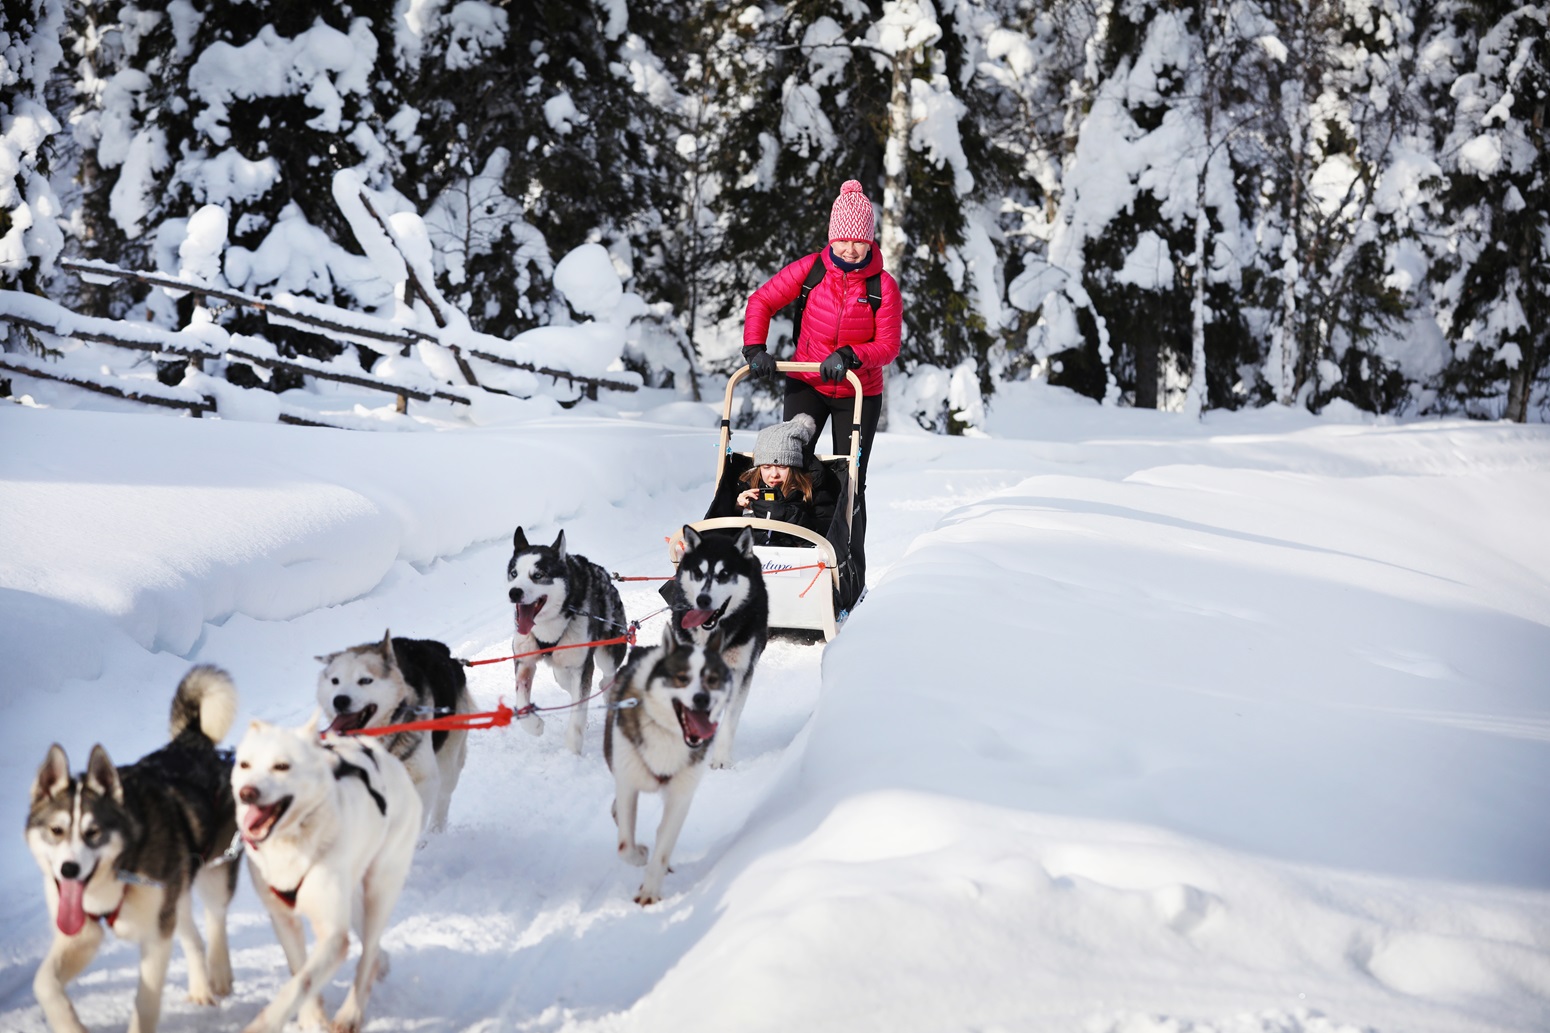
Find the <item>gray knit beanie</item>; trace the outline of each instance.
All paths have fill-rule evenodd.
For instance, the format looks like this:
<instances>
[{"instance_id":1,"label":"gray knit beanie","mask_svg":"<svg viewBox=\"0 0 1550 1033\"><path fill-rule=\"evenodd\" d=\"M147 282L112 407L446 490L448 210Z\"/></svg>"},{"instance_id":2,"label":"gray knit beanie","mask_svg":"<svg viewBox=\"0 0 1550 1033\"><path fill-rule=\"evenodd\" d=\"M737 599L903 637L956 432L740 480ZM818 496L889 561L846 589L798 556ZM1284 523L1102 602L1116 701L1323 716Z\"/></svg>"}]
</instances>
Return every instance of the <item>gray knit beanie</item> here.
<instances>
[{"instance_id":1,"label":"gray knit beanie","mask_svg":"<svg viewBox=\"0 0 1550 1033\"><path fill-rule=\"evenodd\" d=\"M813 439L818 428L812 416L802 413L785 422L769 426L760 431L756 439L753 457L754 465L781 465L801 468L805 466L805 448Z\"/></svg>"}]
</instances>

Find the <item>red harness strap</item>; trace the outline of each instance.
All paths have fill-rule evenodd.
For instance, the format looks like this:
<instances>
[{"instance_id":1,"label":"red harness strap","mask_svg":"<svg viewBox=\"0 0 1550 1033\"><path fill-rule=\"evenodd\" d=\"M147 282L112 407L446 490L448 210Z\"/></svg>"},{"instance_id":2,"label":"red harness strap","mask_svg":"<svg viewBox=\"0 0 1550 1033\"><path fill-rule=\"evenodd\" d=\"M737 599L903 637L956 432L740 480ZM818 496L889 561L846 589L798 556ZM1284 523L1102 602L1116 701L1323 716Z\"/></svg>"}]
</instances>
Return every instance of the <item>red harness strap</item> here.
<instances>
[{"instance_id":1,"label":"red harness strap","mask_svg":"<svg viewBox=\"0 0 1550 1033\"><path fill-rule=\"evenodd\" d=\"M86 916L95 921L101 921L105 920L110 929L114 928L124 902L121 897L120 903L109 913L98 915L86 912Z\"/></svg>"},{"instance_id":2,"label":"red harness strap","mask_svg":"<svg viewBox=\"0 0 1550 1033\"><path fill-rule=\"evenodd\" d=\"M297 886L288 891L283 891L271 886L270 889L273 895L286 905L289 909L294 909L301 884L299 881Z\"/></svg>"}]
</instances>

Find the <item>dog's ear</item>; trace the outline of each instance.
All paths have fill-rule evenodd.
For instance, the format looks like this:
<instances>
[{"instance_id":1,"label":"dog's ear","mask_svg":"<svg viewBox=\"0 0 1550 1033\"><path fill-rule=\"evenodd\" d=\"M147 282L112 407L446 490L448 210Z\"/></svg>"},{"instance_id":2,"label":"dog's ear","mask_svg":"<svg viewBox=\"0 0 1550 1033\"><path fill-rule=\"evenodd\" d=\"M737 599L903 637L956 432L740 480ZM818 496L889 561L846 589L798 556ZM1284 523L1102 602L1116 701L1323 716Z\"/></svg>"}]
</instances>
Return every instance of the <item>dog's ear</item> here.
<instances>
[{"instance_id":1,"label":"dog's ear","mask_svg":"<svg viewBox=\"0 0 1550 1033\"><path fill-rule=\"evenodd\" d=\"M65 790L70 783L70 773L67 755L61 746L56 743L51 745L44 761L39 769L32 793L32 803L36 804Z\"/></svg>"},{"instance_id":2,"label":"dog's ear","mask_svg":"<svg viewBox=\"0 0 1550 1033\"><path fill-rule=\"evenodd\" d=\"M522 527L518 526L515 531L513 542L514 550L518 552L525 550L530 547Z\"/></svg>"},{"instance_id":3,"label":"dog's ear","mask_svg":"<svg viewBox=\"0 0 1550 1033\"><path fill-rule=\"evenodd\" d=\"M325 666L325 667L341 654L340 651L328 654L315 656L314 659Z\"/></svg>"},{"instance_id":4,"label":"dog's ear","mask_svg":"<svg viewBox=\"0 0 1550 1033\"><path fill-rule=\"evenodd\" d=\"M670 655L674 652L678 645L678 639L670 622L669 624L664 627L663 638L663 643L664 655Z\"/></svg>"},{"instance_id":5,"label":"dog's ear","mask_svg":"<svg viewBox=\"0 0 1550 1033\"><path fill-rule=\"evenodd\" d=\"M86 773L86 782L87 788L112 798L115 802L122 803L124 799L122 786L116 769L107 752L99 743L92 747Z\"/></svg>"},{"instance_id":6,"label":"dog's ear","mask_svg":"<svg viewBox=\"0 0 1550 1033\"><path fill-rule=\"evenodd\" d=\"M563 529L559 533L551 548L555 552L563 559L566 555L565 535Z\"/></svg>"},{"instance_id":7,"label":"dog's ear","mask_svg":"<svg viewBox=\"0 0 1550 1033\"><path fill-rule=\"evenodd\" d=\"M295 730L298 737L304 741L315 742L319 737L319 728L321 721L321 709L314 708L310 717L307 722Z\"/></svg>"},{"instance_id":8,"label":"dog's ear","mask_svg":"<svg viewBox=\"0 0 1550 1033\"><path fill-rule=\"evenodd\" d=\"M736 546L742 554L748 557L753 557L754 536L752 527L745 527L739 535L736 542Z\"/></svg>"},{"instance_id":9,"label":"dog's ear","mask_svg":"<svg viewBox=\"0 0 1550 1033\"><path fill-rule=\"evenodd\" d=\"M687 525L684 525L682 532L684 544L685 542L686 551L691 551L699 547L702 540L700 534Z\"/></svg>"},{"instance_id":10,"label":"dog's ear","mask_svg":"<svg viewBox=\"0 0 1550 1033\"><path fill-rule=\"evenodd\" d=\"M379 649L385 663L390 670L397 667L396 653L393 641L393 637L390 629L386 629Z\"/></svg>"},{"instance_id":11,"label":"dog's ear","mask_svg":"<svg viewBox=\"0 0 1550 1033\"><path fill-rule=\"evenodd\" d=\"M724 630L719 627L707 638L705 646L706 653L719 655L723 652L724 634Z\"/></svg>"}]
</instances>

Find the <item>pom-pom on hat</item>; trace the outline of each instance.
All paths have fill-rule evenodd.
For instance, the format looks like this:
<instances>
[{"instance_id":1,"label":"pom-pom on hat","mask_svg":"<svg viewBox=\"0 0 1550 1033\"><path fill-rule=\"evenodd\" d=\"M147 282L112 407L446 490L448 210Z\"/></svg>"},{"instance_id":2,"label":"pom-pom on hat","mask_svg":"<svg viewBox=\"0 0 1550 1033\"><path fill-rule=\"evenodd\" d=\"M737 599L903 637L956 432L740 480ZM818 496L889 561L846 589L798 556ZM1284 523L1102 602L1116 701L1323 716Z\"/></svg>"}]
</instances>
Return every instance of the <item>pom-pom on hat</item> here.
<instances>
[{"instance_id":1,"label":"pom-pom on hat","mask_svg":"<svg viewBox=\"0 0 1550 1033\"><path fill-rule=\"evenodd\" d=\"M804 413L800 413L788 421L769 426L760 431L756 439L753 457L755 465L780 465L801 468L805 466L805 447L814 439L817 429L815 419Z\"/></svg>"},{"instance_id":2,"label":"pom-pom on hat","mask_svg":"<svg viewBox=\"0 0 1550 1033\"><path fill-rule=\"evenodd\" d=\"M867 199L860 181L850 180L844 183L832 207L828 236L829 241L858 241L871 244L875 239L875 222L873 204Z\"/></svg>"}]
</instances>

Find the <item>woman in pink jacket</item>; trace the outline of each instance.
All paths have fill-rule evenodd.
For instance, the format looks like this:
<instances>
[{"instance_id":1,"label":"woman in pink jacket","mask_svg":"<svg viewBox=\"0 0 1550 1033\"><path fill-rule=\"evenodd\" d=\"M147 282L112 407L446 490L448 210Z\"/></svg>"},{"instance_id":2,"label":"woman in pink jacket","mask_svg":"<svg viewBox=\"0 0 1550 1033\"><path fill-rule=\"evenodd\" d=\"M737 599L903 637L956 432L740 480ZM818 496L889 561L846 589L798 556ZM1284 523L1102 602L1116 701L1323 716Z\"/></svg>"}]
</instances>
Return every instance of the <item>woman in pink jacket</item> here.
<instances>
[{"instance_id":1,"label":"woman in pink jacket","mask_svg":"<svg viewBox=\"0 0 1550 1033\"><path fill-rule=\"evenodd\" d=\"M775 373L775 361L766 348L773 314L799 298L816 261L823 263L822 279L810 288L802 315L793 361L821 363L818 373L789 374L785 382L784 421L806 412L820 429L832 414L832 453L848 454L855 394L844 374L855 370L862 387L861 440L857 489L858 506L863 501L867 467L881 410L884 370L899 354L902 320L901 298L894 278L884 268L876 246L874 209L858 180L846 181L832 207L828 234L829 246L817 255L808 255L788 265L755 291L746 306L743 354L755 378ZM869 299L868 280L876 285L876 296Z\"/></svg>"}]
</instances>

